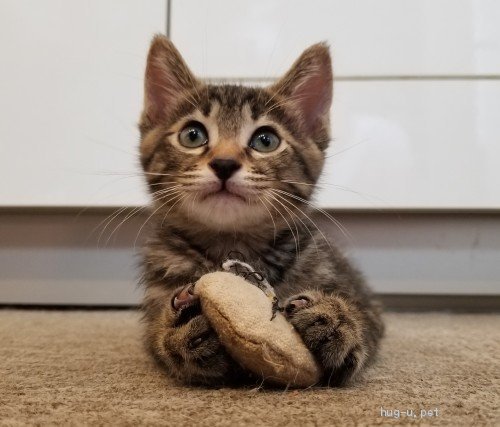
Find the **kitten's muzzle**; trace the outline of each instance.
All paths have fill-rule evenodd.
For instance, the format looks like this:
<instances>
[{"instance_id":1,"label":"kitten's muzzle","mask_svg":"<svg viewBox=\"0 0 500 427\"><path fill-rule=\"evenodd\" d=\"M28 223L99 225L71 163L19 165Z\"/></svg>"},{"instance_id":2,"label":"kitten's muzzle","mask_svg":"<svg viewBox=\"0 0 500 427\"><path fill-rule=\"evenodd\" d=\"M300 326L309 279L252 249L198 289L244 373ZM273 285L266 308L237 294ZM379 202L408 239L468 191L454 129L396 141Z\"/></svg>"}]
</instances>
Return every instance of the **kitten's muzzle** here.
<instances>
[{"instance_id":1,"label":"kitten's muzzle","mask_svg":"<svg viewBox=\"0 0 500 427\"><path fill-rule=\"evenodd\" d=\"M242 165L237 161L233 159L217 158L212 160L209 164L210 168L214 171L215 175L222 181L228 180L234 173L240 169Z\"/></svg>"}]
</instances>

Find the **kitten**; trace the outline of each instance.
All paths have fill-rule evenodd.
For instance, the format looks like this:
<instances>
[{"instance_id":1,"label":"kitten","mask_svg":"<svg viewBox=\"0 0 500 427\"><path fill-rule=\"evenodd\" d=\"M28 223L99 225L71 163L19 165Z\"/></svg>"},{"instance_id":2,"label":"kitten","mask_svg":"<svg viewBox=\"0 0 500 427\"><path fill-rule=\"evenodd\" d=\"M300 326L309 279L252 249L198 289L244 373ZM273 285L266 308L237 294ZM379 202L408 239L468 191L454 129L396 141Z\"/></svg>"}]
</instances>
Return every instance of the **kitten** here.
<instances>
[{"instance_id":1,"label":"kitten","mask_svg":"<svg viewBox=\"0 0 500 427\"><path fill-rule=\"evenodd\" d=\"M143 278L145 293L143 304L147 345L154 356L173 376L187 383L224 384L242 376L241 368L229 357L211 328L189 286L205 273L220 270L221 263L231 251L237 251L270 281L285 308L285 313L323 368L325 385L342 385L356 377L373 358L383 331L380 312L359 272L351 266L338 250L329 245L307 218L311 213L308 203L323 166L325 151L329 142L329 113L332 97L332 70L328 47L324 44L313 45L302 54L285 76L273 85L263 88L206 84L195 78L172 43L164 36L156 36L152 42L146 66L144 108L140 124L141 137L140 158L153 200L150 218L151 234L144 251Z\"/></svg>"}]
</instances>

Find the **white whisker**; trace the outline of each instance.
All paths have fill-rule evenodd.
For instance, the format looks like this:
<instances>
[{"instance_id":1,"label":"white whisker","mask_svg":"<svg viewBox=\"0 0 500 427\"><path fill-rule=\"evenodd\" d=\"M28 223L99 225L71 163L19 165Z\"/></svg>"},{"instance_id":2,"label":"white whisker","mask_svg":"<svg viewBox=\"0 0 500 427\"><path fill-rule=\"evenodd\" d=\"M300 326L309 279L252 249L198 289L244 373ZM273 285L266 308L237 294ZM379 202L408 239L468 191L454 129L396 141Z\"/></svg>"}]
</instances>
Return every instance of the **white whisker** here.
<instances>
[{"instance_id":1,"label":"white whisker","mask_svg":"<svg viewBox=\"0 0 500 427\"><path fill-rule=\"evenodd\" d=\"M257 195L257 197L263 205L269 214L270 218L273 223L274 234L273 239L274 244L276 242L276 238L277 230L276 224L273 216L265 203L262 199L262 198Z\"/></svg>"},{"instance_id":2,"label":"white whisker","mask_svg":"<svg viewBox=\"0 0 500 427\"><path fill-rule=\"evenodd\" d=\"M275 197L276 196L280 198L285 202L291 205L299 211L317 230L330 248L331 249L332 248L330 242L326 237L322 231L314 221L301 209L295 204L289 200L285 198L279 194L275 193ZM307 230L311 236L314 242L317 253L319 251L316 240L314 236L310 230L304 222L297 216Z\"/></svg>"},{"instance_id":3,"label":"white whisker","mask_svg":"<svg viewBox=\"0 0 500 427\"><path fill-rule=\"evenodd\" d=\"M112 230L105 243L105 246L107 246L115 232L129 219L143 210L146 209L146 206L140 206L142 207L137 207L127 214L123 220Z\"/></svg>"},{"instance_id":4,"label":"white whisker","mask_svg":"<svg viewBox=\"0 0 500 427\"><path fill-rule=\"evenodd\" d=\"M276 191L288 197L290 197L307 204L308 205L322 214L337 226L337 227L347 239L352 240L352 237L348 231L340 222L323 209L316 206L311 202L307 200L295 195L285 191L277 189L273 189L273 191Z\"/></svg>"},{"instance_id":5,"label":"white whisker","mask_svg":"<svg viewBox=\"0 0 500 427\"><path fill-rule=\"evenodd\" d=\"M296 251L296 255L297 255L299 251L298 247L298 243L297 238L296 238L292 228L291 228L290 224L285 217L281 212L275 205L270 202L271 206L278 212L285 222L291 233L293 237L295 243ZM265 194L264 197L269 203L268 197L266 196L270 194Z\"/></svg>"},{"instance_id":6,"label":"white whisker","mask_svg":"<svg viewBox=\"0 0 500 427\"><path fill-rule=\"evenodd\" d=\"M176 194L163 203L152 212L144 222L139 229L137 233L136 237L134 241L134 249L136 248L136 244L141 232L146 225L153 216L161 209L170 202L175 199L181 196L182 196L182 194L176 193Z\"/></svg>"},{"instance_id":7,"label":"white whisker","mask_svg":"<svg viewBox=\"0 0 500 427\"><path fill-rule=\"evenodd\" d=\"M293 217L293 212L273 195L268 194L272 197L272 198L282 206L289 215L290 218L294 225L297 236L297 255L300 256L300 235L299 230L295 221Z\"/></svg>"},{"instance_id":8,"label":"white whisker","mask_svg":"<svg viewBox=\"0 0 500 427\"><path fill-rule=\"evenodd\" d=\"M98 229L100 227L106 223L104 227L98 237L97 244L98 248L103 233L113 220L117 217L127 209L127 207L122 207L114 211L103 220L95 227L94 228L89 235L89 237L93 235Z\"/></svg>"}]
</instances>

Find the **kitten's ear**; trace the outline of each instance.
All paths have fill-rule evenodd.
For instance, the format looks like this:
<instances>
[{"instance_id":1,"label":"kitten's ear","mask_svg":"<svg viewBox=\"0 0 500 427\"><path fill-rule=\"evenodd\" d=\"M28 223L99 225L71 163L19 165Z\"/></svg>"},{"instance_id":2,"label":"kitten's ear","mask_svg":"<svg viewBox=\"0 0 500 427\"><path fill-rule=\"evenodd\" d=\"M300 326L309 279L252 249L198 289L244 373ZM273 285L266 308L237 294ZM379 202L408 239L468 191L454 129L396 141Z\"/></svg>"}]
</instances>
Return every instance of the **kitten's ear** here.
<instances>
[{"instance_id":1,"label":"kitten's ear","mask_svg":"<svg viewBox=\"0 0 500 427\"><path fill-rule=\"evenodd\" d=\"M156 35L152 41L148 55L145 76L145 84L144 103L143 120L147 121L149 125L154 125L159 123L171 113L176 103L184 92L200 84L189 69L182 57L171 41L163 35Z\"/></svg>"},{"instance_id":2,"label":"kitten's ear","mask_svg":"<svg viewBox=\"0 0 500 427\"><path fill-rule=\"evenodd\" d=\"M333 91L333 79L331 59L327 43L318 43L305 50L302 54L295 62L287 73L277 82L270 87L271 91L280 95L287 99L291 105L298 109L307 131L313 134L329 124L329 111L331 106Z\"/></svg>"}]
</instances>

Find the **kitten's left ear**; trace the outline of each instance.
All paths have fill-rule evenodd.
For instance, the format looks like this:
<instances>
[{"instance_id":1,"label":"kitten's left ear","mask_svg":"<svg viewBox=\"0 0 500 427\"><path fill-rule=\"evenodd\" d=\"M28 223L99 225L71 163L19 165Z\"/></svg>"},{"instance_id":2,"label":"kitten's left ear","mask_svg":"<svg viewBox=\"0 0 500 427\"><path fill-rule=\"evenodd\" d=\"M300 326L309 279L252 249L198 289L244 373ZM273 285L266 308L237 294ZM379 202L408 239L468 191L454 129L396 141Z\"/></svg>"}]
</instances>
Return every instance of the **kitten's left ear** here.
<instances>
[{"instance_id":1,"label":"kitten's left ear","mask_svg":"<svg viewBox=\"0 0 500 427\"><path fill-rule=\"evenodd\" d=\"M331 59L328 45L324 42L313 45L304 51L301 56L297 59L288 72L276 83L269 87L271 91L284 97L292 105L298 109L307 131L313 135L329 124L329 111L331 106L333 91L333 79Z\"/></svg>"},{"instance_id":2,"label":"kitten's left ear","mask_svg":"<svg viewBox=\"0 0 500 427\"><path fill-rule=\"evenodd\" d=\"M143 117L149 124L156 125L161 122L172 113L178 100L188 91L201 84L192 73L184 61L181 55L170 40L162 35L156 35L152 41L148 56L145 77L144 106Z\"/></svg>"}]
</instances>

